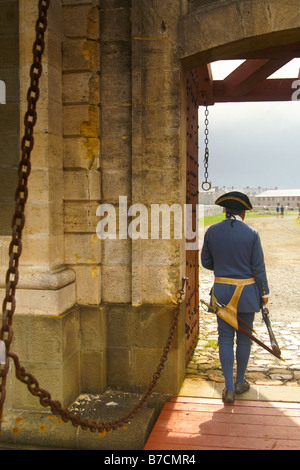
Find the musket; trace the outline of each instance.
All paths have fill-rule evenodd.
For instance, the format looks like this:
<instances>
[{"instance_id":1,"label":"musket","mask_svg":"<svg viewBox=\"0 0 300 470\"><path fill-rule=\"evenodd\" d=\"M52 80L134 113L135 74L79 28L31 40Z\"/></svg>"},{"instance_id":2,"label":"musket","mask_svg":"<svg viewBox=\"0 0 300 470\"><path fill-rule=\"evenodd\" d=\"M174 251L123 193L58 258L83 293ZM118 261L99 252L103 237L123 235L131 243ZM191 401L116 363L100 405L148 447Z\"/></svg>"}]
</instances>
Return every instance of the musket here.
<instances>
[{"instance_id":1,"label":"musket","mask_svg":"<svg viewBox=\"0 0 300 470\"><path fill-rule=\"evenodd\" d=\"M255 333L256 333L248 324L237 315L237 319L239 320L237 327L235 327L236 329L244 334L248 337L280 360L285 361L281 356L281 352L275 339L273 331L272 334L272 341L270 337L272 349L262 342L257 337L250 333L239 324L242 323L250 330ZM222 315L218 314L218 310L219 310L225 307L217 303L215 308L214 308L206 302L200 298L201 303L205 305L213 312L225 321L227 320ZM268 330L270 336L270 331L271 327L269 318L267 318L268 323L269 321L269 326ZM273 348L273 345L278 346ZM273 344L272 342L273 339Z\"/></svg>"},{"instance_id":2,"label":"musket","mask_svg":"<svg viewBox=\"0 0 300 470\"><path fill-rule=\"evenodd\" d=\"M274 333L272 329L270 320L269 315L269 311L267 307L262 304L261 307L262 317L266 325L268 332L272 349L276 356L280 358L281 354L281 351L279 346L276 340Z\"/></svg>"}]
</instances>

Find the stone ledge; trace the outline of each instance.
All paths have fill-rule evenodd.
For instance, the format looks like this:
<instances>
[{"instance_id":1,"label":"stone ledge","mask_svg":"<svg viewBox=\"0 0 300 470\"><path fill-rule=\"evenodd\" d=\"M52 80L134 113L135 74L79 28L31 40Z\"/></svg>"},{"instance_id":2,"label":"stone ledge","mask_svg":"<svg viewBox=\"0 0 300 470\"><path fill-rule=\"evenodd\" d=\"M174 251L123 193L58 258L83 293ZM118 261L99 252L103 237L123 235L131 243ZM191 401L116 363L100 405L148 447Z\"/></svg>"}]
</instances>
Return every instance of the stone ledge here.
<instances>
[{"instance_id":1,"label":"stone ledge","mask_svg":"<svg viewBox=\"0 0 300 470\"><path fill-rule=\"evenodd\" d=\"M49 270L45 270L41 269L37 266L30 266L28 267L22 266L19 268L20 272L20 277L18 287L22 289L55 290L59 289L68 285L75 281L75 274L73 270L69 269L64 269L59 271L53 272ZM0 288L5 287L5 279L6 275L7 267L0 267Z\"/></svg>"},{"instance_id":2,"label":"stone ledge","mask_svg":"<svg viewBox=\"0 0 300 470\"><path fill-rule=\"evenodd\" d=\"M14 411L5 411L3 416L2 429L0 436L0 449L39 449L98 450L142 450L154 425L163 405L169 397L165 395L153 394L145 407L140 410L132 421L124 426L107 433L93 433L89 430L84 431L79 427L74 427L70 422L64 423L60 417L47 412L42 408L36 412ZM126 415L136 404L142 395L108 391L101 395L80 395L70 407L71 411L93 420L99 419L105 421L119 418Z\"/></svg>"},{"instance_id":3,"label":"stone ledge","mask_svg":"<svg viewBox=\"0 0 300 470\"><path fill-rule=\"evenodd\" d=\"M20 278L16 295L17 306L16 311L17 314L50 315L59 315L66 311L74 306L76 302L75 275L74 271L70 269L65 269L57 272L45 271L41 270L37 267L20 267ZM0 268L0 291L4 296L5 288L6 269Z\"/></svg>"}]
</instances>

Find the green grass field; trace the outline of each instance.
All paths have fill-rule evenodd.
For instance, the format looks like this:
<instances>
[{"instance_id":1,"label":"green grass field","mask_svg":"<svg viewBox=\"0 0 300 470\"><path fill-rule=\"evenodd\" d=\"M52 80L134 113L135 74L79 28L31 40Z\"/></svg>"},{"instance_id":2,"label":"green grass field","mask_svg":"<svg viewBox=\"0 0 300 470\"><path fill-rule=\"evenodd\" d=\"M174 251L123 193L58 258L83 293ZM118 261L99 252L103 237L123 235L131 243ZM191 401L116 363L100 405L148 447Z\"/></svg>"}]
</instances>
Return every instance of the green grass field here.
<instances>
[{"instance_id":1,"label":"green grass field","mask_svg":"<svg viewBox=\"0 0 300 470\"><path fill-rule=\"evenodd\" d=\"M268 217L275 216L276 216L276 213L271 211L270 212L266 211L249 211L251 212L247 212L246 218ZM224 213L222 213L217 215L206 217L204 217L204 226L212 225L221 221L225 219ZM289 212L285 212L285 216L292 216L296 217L297 215L296 211L287 211ZM295 220L298 226L299 225L300 227L300 219L296 218ZM199 219L199 224L203 223L203 219Z\"/></svg>"}]
</instances>

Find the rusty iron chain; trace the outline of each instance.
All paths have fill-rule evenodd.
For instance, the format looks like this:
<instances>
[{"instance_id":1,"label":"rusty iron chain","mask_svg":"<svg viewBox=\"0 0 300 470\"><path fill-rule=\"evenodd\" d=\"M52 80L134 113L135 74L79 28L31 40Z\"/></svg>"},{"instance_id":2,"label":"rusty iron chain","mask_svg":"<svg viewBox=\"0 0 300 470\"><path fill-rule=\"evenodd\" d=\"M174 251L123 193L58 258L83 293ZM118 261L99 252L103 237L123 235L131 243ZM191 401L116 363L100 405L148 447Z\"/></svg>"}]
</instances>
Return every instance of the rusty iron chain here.
<instances>
[{"instance_id":1,"label":"rusty iron chain","mask_svg":"<svg viewBox=\"0 0 300 470\"><path fill-rule=\"evenodd\" d=\"M9 354L15 364L17 378L26 385L30 392L35 396L39 397L41 405L45 407L50 407L53 414L60 415L64 422L70 421L74 427L80 427L84 430L88 430L101 433L105 431L107 432L118 429L131 421L147 402L158 380L165 365L178 323L181 310L181 306L185 290L185 283L187 279L183 277L182 286L176 304L176 309L165 347L156 370L144 394L134 407L124 416L114 420L102 421L89 420L81 417L76 413L71 413L69 409L61 407L60 401L52 400L50 393L40 387L38 381L33 375L29 373L21 366L17 355L11 352Z\"/></svg>"},{"instance_id":2,"label":"rusty iron chain","mask_svg":"<svg viewBox=\"0 0 300 470\"><path fill-rule=\"evenodd\" d=\"M184 292L186 277L182 281L182 286L177 300L175 314L166 344L158 366L143 396L127 415L116 420L104 422L89 420L69 411L67 408L63 408L59 401L53 400L49 392L40 387L38 380L21 366L18 356L10 350L13 334L12 325L16 304L15 294L19 278L19 261L22 251L22 233L25 223L25 205L28 198L28 179L31 168L31 155L34 145L34 128L37 121L37 115L36 108L40 93L39 86L39 80L42 74L42 58L45 48L45 42L44 38L47 27L47 14L50 4L50 0L39 0L38 5L39 13L35 28L36 32L36 37L33 47L33 61L30 71L30 84L27 94L27 110L24 117L24 134L21 144L21 159L18 169L18 184L15 196L15 211L12 221L12 238L9 248L9 266L6 276L6 294L3 302L2 313L2 324L0 332L0 341L4 342L6 349L5 365L0 366L0 430L6 391L6 380L11 358L14 362L17 379L26 385L31 394L38 397L42 406L51 408L52 412L61 416L64 422L71 421L74 427L80 426L85 430L89 429L93 432L100 432L114 430L130 421L147 402L163 370L178 323Z\"/></svg>"},{"instance_id":3,"label":"rusty iron chain","mask_svg":"<svg viewBox=\"0 0 300 470\"><path fill-rule=\"evenodd\" d=\"M18 265L22 250L22 233L25 222L25 206L28 196L28 179L31 168L31 154L34 144L33 132L37 119L36 105L39 98L39 82L42 72L42 58L45 47L45 43L44 38L47 27L47 14L51 0L39 0L38 7L38 18L35 25L35 29L36 35L32 50L33 54L33 62L30 69L30 85L27 95L27 110L24 117L24 135L21 142L21 157L18 169L18 184L15 196L15 211L12 220L12 237L9 249L9 267L6 274L6 289L5 296L2 307L2 324L0 332L0 340L5 343L6 353L5 364L0 366L0 419L2 419L2 415L6 392L6 380L9 367L9 352L13 336L12 325L13 316L16 308L16 302L15 295L19 277Z\"/></svg>"}]
</instances>

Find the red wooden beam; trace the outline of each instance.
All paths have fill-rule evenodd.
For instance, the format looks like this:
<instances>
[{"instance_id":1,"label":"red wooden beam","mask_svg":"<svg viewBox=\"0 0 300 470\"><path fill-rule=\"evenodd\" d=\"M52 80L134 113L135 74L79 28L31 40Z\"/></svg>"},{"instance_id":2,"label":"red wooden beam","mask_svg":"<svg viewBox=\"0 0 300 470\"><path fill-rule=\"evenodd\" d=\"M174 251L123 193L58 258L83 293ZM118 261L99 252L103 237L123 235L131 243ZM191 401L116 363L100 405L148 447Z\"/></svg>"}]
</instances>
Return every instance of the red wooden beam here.
<instances>
[{"instance_id":1,"label":"red wooden beam","mask_svg":"<svg viewBox=\"0 0 300 470\"><path fill-rule=\"evenodd\" d=\"M224 93L224 81L220 80L214 81L213 86L213 94L215 103L220 102L250 102L273 101L290 101L292 98L293 89L292 84L296 79L267 79L255 87L248 93L242 96L231 95Z\"/></svg>"},{"instance_id":2,"label":"red wooden beam","mask_svg":"<svg viewBox=\"0 0 300 470\"><path fill-rule=\"evenodd\" d=\"M249 59L244 62L229 75L224 80L224 92L225 96L238 97L242 97L247 94L253 89L276 71L290 61L290 57L281 59Z\"/></svg>"},{"instance_id":3,"label":"red wooden beam","mask_svg":"<svg viewBox=\"0 0 300 470\"><path fill-rule=\"evenodd\" d=\"M206 64L196 68L195 71L197 75L198 87L198 105L214 105L213 92L213 78L210 64Z\"/></svg>"}]
</instances>

